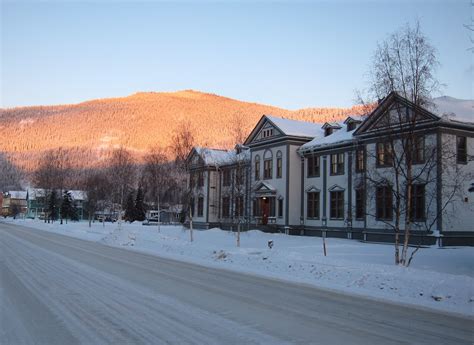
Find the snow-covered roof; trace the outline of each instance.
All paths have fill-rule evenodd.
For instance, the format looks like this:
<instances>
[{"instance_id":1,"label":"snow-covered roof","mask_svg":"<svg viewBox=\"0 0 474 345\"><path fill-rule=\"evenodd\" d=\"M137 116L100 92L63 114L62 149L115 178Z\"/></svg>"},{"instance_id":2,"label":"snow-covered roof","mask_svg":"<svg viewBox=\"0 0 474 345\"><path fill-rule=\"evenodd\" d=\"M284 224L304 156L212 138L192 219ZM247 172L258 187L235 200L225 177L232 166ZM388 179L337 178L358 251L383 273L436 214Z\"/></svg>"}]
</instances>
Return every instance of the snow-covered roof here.
<instances>
[{"instance_id":1,"label":"snow-covered roof","mask_svg":"<svg viewBox=\"0 0 474 345\"><path fill-rule=\"evenodd\" d=\"M474 123L474 100L466 100L458 99L451 97L447 96L443 96L432 99L434 106L428 108L428 110L441 117L448 120L462 122Z\"/></svg>"},{"instance_id":2,"label":"snow-covered roof","mask_svg":"<svg viewBox=\"0 0 474 345\"><path fill-rule=\"evenodd\" d=\"M321 130L322 124L303 121L294 120L286 119L270 115L264 115L286 135L292 136L311 137L315 137Z\"/></svg>"},{"instance_id":3,"label":"snow-covered roof","mask_svg":"<svg viewBox=\"0 0 474 345\"><path fill-rule=\"evenodd\" d=\"M250 160L250 150L244 150L238 155L235 149L231 150L214 149L208 148L199 147L195 147L196 152L200 155L206 165L219 166L225 165L229 165L241 161L246 161Z\"/></svg>"},{"instance_id":4,"label":"snow-covered roof","mask_svg":"<svg viewBox=\"0 0 474 345\"><path fill-rule=\"evenodd\" d=\"M325 122L321 128L323 129L330 128L328 127L333 128L341 128L341 125L337 122Z\"/></svg>"},{"instance_id":5,"label":"snow-covered roof","mask_svg":"<svg viewBox=\"0 0 474 345\"><path fill-rule=\"evenodd\" d=\"M19 199L26 200L27 198L27 191L8 191L8 195L9 194L11 199Z\"/></svg>"},{"instance_id":6,"label":"snow-covered roof","mask_svg":"<svg viewBox=\"0 0 474 345\"><path fill-rule=\"evenodd\" d=\"M354 130L347 132L347 124L339 124L342 128L327 136L325 136L322 132L316 137L312 140L310 142L306 143L300 147L300 151L307 151L327 146L332 146L337 143L338 144L342 144L350 142L353 140L353 136Z\"/></svg>"},{"instance_id":7,"label":"snow-covered roof","mask_svg":"<svg viewBox=\"0 0 474 345\"><path fill-rule=\"evenodd\" d=\"M29 189L28 190L28 197L30 200L34 200L38 197L44 197L45 195L45 191L44 189L36 188L31 188Z\"/></svg>"},{"instance_id":8,"label":"snow-covered roof","mask_svg":"<svg viewBox=\"0 0 474 345\"><path fill-rule=\"evenodd\" d=\"M68 192L70 193L73 200L85 200L86 198L86 193L85 191L77 190L69 190Z\"/></svg>"},{"instance_id":9,"label":"snow-covered roof","mask_svg":"<svg viewBox=\"0 0 474 345\"><path fill-rule=\"evenodd\" d=\"M348 116L344 122L342 123L346 124L351 121L361 122L367 117L363 115L348 115Z\"/></svg>"}]
</instances>

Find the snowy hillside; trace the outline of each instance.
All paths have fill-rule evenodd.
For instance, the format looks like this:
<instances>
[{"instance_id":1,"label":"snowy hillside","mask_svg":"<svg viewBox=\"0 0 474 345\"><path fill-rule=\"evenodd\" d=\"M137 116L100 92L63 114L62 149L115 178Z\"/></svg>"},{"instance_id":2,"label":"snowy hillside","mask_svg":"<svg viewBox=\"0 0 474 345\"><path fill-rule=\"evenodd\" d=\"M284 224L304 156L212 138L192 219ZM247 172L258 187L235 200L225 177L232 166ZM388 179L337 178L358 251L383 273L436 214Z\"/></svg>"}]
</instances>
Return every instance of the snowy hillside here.
<instances>
[{"instance_id":1,"label":"snowy hillside","mask_svg":"<svg viewBox=\"0 0 474 345\"><path fill-rule=\"evenodd\" d=\"M447 116L454 120L469 122L474 122L474 100L464 100L455 98L448 96L443 96L432 99L435 104L435 109L432 110L437 114L441 116Z\"/></svg>"}]
</instances>

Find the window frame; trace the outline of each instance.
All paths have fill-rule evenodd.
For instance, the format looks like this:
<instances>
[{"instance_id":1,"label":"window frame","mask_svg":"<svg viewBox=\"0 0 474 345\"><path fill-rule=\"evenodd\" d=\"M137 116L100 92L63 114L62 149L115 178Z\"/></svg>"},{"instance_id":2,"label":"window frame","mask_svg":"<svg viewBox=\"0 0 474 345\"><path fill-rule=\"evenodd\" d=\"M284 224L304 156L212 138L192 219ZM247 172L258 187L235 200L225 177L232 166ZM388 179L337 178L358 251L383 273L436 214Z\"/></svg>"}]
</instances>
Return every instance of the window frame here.
<instances>
[{"instance_id":1,"label":"window frame","mask_svg":"<svg viewBox=\"0 0 474 345\"><path fill-rule=\"evenodd\" d=\"M391 142L387 141L376 142L376 167L379 168L393 167L393 154ZM380 159L380 153L384 156Z\"/></svg>"},{"instance_id":2,"label":"window frame","mask_svg":"<svg viewBox=\"0 0 474 345\"><path fill-rule=\"evenodd\" d=\"M276 211L278 212L277 217L279 218L283 218L283 200L284 199L281 198L277 199L278 210Z\"/></svg>"},{"instance_id":3,"label":"window frame","mask_svg":"<svg viewBox=\"0 0 474 345\"><path fill-rule=\"evenodd\" d=\"M467 137L465 136L456 136L456 160L457 164L467 164ZM464 142L463 143L462 147L460 147L460 142Z\"/></svg>"},{"instance_id":4,"label":"window frame","mask_svg":"<svg viewBox=\"0 0 474 345\"><path fill-rule=\"evenodd\" d=\"M264 166L263 179L265 180L272 179L273 173L273 158L266 158L268 159L264 159ZM268 168L267 166L268 164Z\"/></svg>"},{"instance_id":5,"label":"window frame","mask_svg":"<svg viewBox=\"0 0 474 345\"><path fill-rule=\"evenodd\" d=\"M309 219L315 220L320 219L320 192L318 191L314 191L312 192L307 192L306 213L306 218Z\"/></svg>"},{"instance_id":6,"label":"window frame","mask_svg":"<svg viewBox=\"0 0 474 345\"><path fill-rule=\"evenodd\" d=\"M416 184L412 184L411 199L410 222L421 222L426 220L426 203L425 184L418 183Z\"/></svg>"},{"instance_id":7,"label":"window frame","mask_svg":"<svg viewBox=\"0 0 474 345\"><path fill-rule=\"evenodd\" d=\"M412 164L415 165L420 164L424 164L425 162L425 138L422 134L422 136L416 136L414 137L414 141L412 147ZM421 148L419 147L420 145L420 140L421 142Z\"/></svg>"},{"instance_id":8,"label":"window frame","mask_svg":"<svg viewBox=\"0 0 474 345\"><path fill-rule=\"evenodd\" d=\"M365 218L366 210L365 189L363 188L357 188L355 191L355 219L358 220L362 220Z\"/></svg>"},{"instance_id":9,"label":"window frame","mask_svg":"<svg viewBox=\"0 0 474 345\"><path fill-rule=\"evenodd\" d=\"M276 162L276 178L282 178L282 174L283 166L282 157L277 157Z\"/></svg>"},{"instance_id":10,"label":"window frame","mask_svg":"<svg viewBox=\"0 0 474 345\"><path fill-rule=\"evenodd\" d=\"M391 186L384 185L386 186L380 186L376 187L376 220L389 221L393 221L393 198Z\"/></svg>"},{"instance_id":11,"label":"window frame","mask_svg":"<svg viewBox=\"0 0 474 345\"><path fill-rule=\"evenodd\" d=\"M229 218L231 213L230 210L230 198L229 196L225 196L223 197L222 198L222 207L221 212L222 210L222 218Z\"/></svg>"},{"instance_id":12,"label":"window frame","mask_svg":"<svg viewBox=\"0 0 474 345\"><path fill-rule=\"evenodd\" d=\"M225 187L231 186L231 182L232 178L231 177L232 173L231 169L223 169L223 180L222 185Z\"/></svg>"},{"instance_id":13,"label":"window frame","mask_svg":"<svg viewBox=\"0 0 474 345\"><path fill-rule=\"evenodd\" d=\"M198 196L198 204L197 217L203 217L204 213L204 197L200 196L199 198Z\"/></svg>"},{"instance_id":14,"label":"window frame","mask_svg":"<svg viewBox=\"0 0 474 345\"><path fill-rule=\"evenodd\" d=\"M356 149L355 169L356 173L362 173L366 171L366 151L365 147L361 147L361 148ZM362 157L359 156L362 155Z\"/></svg>"},{"instance_id":15,"label":"window frame","mask_svg":"<svg viewBox=\"0 0 474 345\"><path fill-rule=\"evenodd\" d=\"M260 157L257 155L254 162L254 176L256 181L259 181L260 179Z\"/></svg>"},{"instance_id":16,"label":"window frame","mask_svg":"<svg viewBox=\"0 0 474 345\"><path fill-rule=\"evenodd\" d=\"M345 153L343 152L341 153L335 153L330 155L330 176L344 175L345 163Z\"/></svg>"},{"instance_id":17,"label":"window frame","mask_svg":"<svg viewBox=\"0 0 474 345\"><path fill-rule=\"evenodd\" d=\"M318 155L307 156L307 177L309 178L320 177L320 156Z\"/></svg>"},{"instance_id":18,"label":"window frame","mask_svg":"<svg viewBox=\"0 0 474 345\"><path fill-rule=\"evenodd\" d=\"M344 220L344 191L330 191L330 219L333 220ZM333 198L335 197L333 196L341 196L342 194L342 198L338 197ZM335 213L332 212L335 211Z\"/></svg>"}]
</instances>

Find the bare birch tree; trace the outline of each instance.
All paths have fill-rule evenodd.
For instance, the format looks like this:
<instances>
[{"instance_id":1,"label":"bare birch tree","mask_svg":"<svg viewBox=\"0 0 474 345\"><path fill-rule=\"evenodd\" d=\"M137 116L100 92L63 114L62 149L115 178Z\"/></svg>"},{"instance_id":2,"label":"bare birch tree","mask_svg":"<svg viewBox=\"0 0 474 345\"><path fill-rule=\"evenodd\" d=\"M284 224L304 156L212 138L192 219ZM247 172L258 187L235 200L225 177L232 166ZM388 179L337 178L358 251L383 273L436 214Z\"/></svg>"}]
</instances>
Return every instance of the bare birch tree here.
<instances>
[{"instance_id":1,"label":"bare birch tree","mask_svg":"<svg viewBox=\"0 0 474 345\"><path fill-rule=\"evenodd\" d=\"M114 204L119 204L120 209L119 212L119 222L122 218L121 215L124 205L126 195L133 189L136 182L136 167L132 155L125 148L121 147L121 148L114 150L108 163L108 176L111 182L112 192L112 197Z\"/></svg>"},{"instance_id":2,"label":"bare birch tree","mask_svg":"<svg viewBox=\"0 0 474 345\"><path fill-rule=\"evenodd\" d=\"M436 198L436 182L438 178L437 164L454 154L456 150L441 150L434 141L423 137L418 130L418 122L426 117L423 108L431 106L432 94L438 90L440 85L435 75L436 70L439 65L435 49L421 31L418 21L414 26L407 25L391 35L388 39L378 45L373 58L369 91L371 96L369 103L375 102L394 92L409 101L409 105L399 104L388 111L388 115L383 118L384 123L378 124L384 137L383 143L368 146L367 151L366 193L372 197L377 209L370 215L383 222L395 232L395 263L408 267L419 246L409 254L409 244L412 230L429 230L435 225L440 214L453 199L459 188L460 184L451 189L451 194L443 198L444 204L435 212L432 203ZM380 200L376 199L388 198L393 203L391 209L381 210ZM431 197L425 199L425 205L420 205L416 198L422 191Z\"/></svg>"}]
</instances>

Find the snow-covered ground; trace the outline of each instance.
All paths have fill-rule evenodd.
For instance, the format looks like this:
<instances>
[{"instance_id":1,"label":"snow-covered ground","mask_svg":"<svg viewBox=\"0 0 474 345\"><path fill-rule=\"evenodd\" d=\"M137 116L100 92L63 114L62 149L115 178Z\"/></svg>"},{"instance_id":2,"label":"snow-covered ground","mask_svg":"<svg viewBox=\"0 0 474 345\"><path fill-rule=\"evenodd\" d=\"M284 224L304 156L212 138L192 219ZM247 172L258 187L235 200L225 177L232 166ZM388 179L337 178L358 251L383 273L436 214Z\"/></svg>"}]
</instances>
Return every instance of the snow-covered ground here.
<instances>
[{"instance_id":1,"label":"snow-covered ground","mask_svg":"<svg viewBox=\"0 0 474 345\"><path fill-rule=\"evenodd\" d=\"M194 241L190 242L190 231L179 226L162 226L159 233L157 226L144 226L138 223L121 225L108 223L93 223L91 229L86 222L63 224L47 224L42 221L9 219L5 222L15 223L30 227L133 250L212 267L216 267L308 284L347 293L379 298L399 303L404 303L474 316L474 248L466 247L439 248L435 247L423 248L419 250L409 268L398 267L393 264L393 246L388 244L370 244L357 241L327 238L327 257L323 255L322 238L291 236L280 234L268 234L257 231L241 232L241 247L236 247L236 233L214 229L203 231L194 231ZM271 250L268 246L269 239L275 244Z\"/></svg>"}]
</instances>

